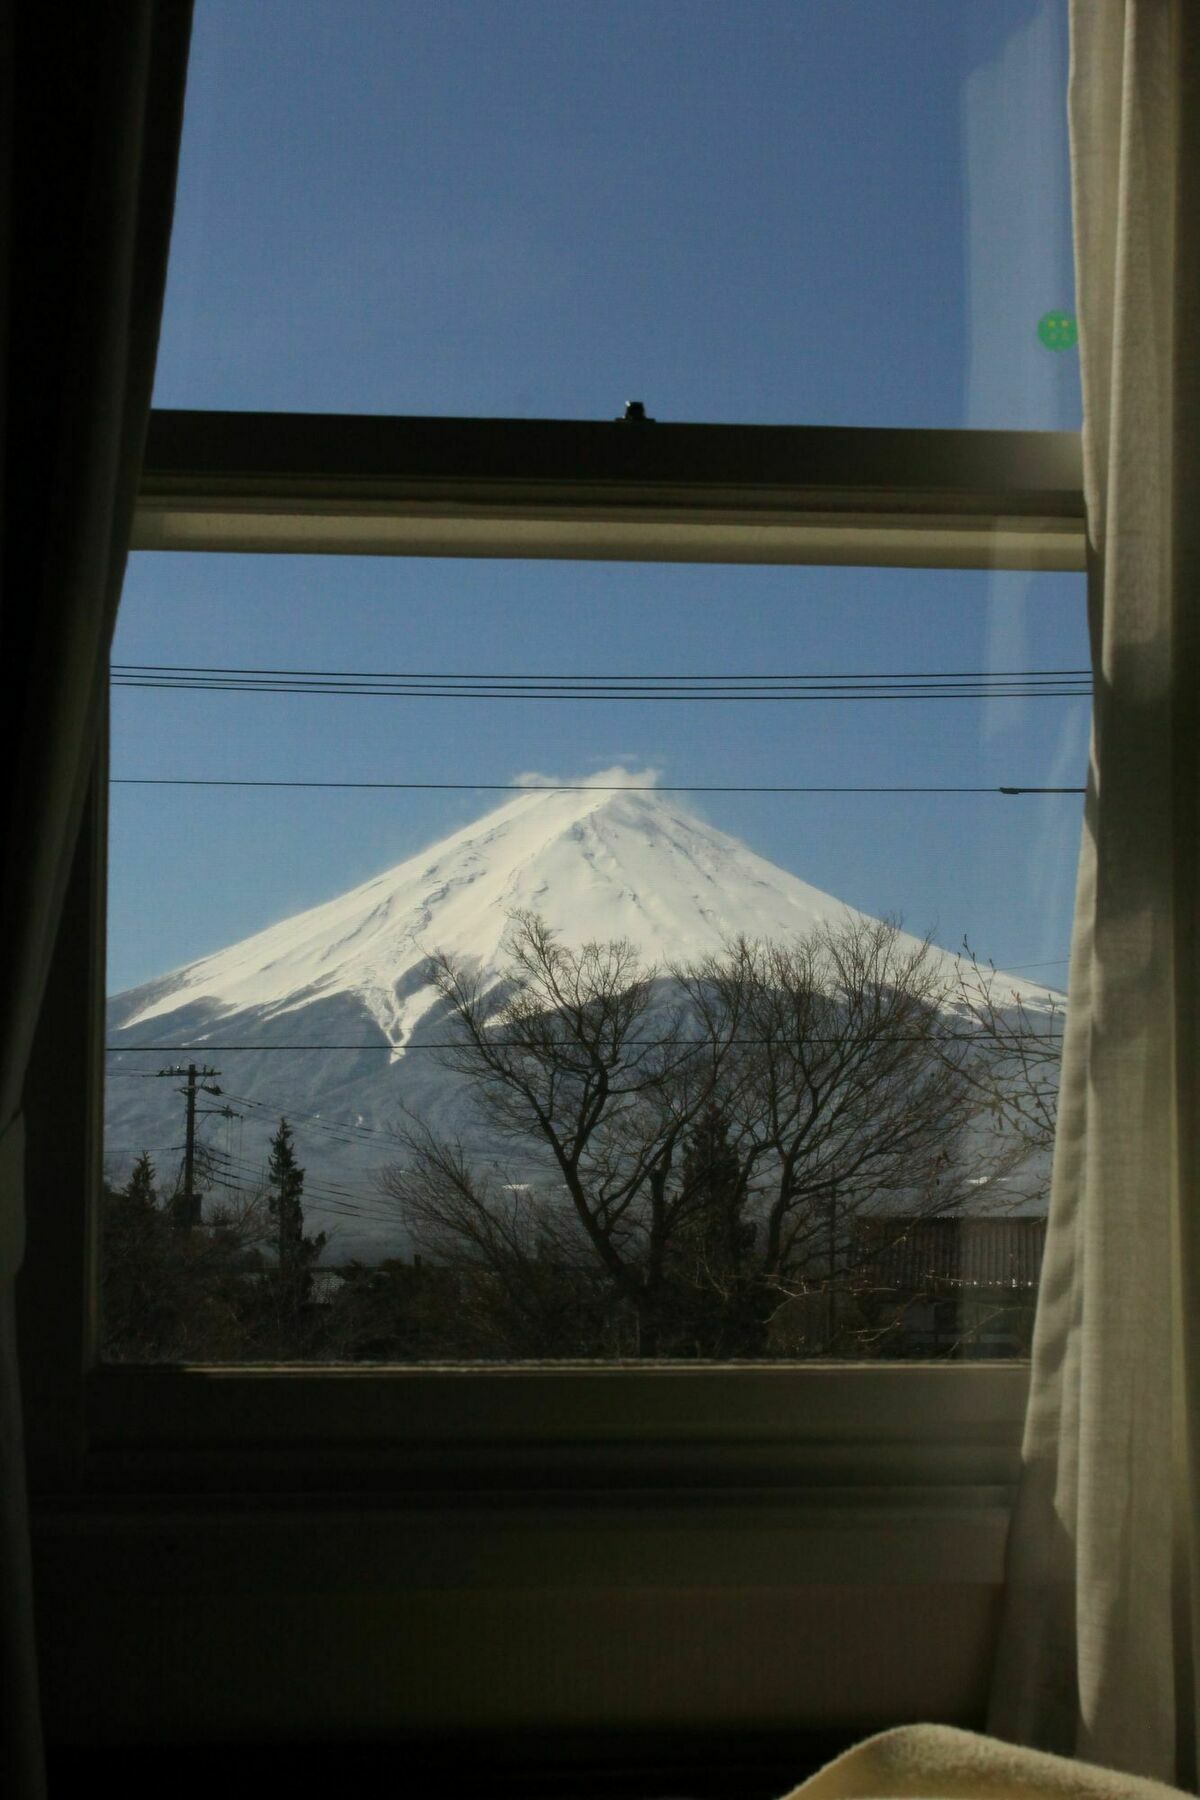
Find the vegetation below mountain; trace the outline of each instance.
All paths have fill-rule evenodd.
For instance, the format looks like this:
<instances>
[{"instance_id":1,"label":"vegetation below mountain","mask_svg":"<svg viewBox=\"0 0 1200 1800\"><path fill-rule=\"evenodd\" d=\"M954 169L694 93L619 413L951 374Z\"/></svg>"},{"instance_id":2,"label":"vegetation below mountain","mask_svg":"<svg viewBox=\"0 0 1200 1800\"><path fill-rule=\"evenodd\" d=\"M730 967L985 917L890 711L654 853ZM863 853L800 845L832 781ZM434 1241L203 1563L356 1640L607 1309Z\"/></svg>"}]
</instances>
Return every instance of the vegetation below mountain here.
<instances>
[{"instance_id":1,"label":"vegetation below mountain","mask_svg":"<svg viewBox=\"0 0 1200 1800\"><path fill-rule=\"evenodd\" d=\"M467 1085L484 1134L535 1176L518 1181L413 1115L396 1127L404 1154L379 1173L379 1191L414 1250L412 1257L318 1269L324 1238L304 1234L303 1181L286 1119L274 1135L264 1190L195 1220L195 1212L156 1192L153 1167L143 1154L126 1186L105 1195L104 1336L106 1355L121 1360L457 1360L646 1357L675 1359L898 1354L909 1341L913 1307L942 1305L958 1277L946 1262L900 1292L883 1272L895 1245L926 1222L955 1220L1003 1192L1010 1210L1037 1200L1054 1119L1057 1037L998 1003L993 979L974 964L950 987L943 958L888 923L851 917L785 943L736 941L720 954L658 972L625 939L571 949L533 912L514 915L499 983L446 955L428 964L448 1022L442 1063ZM985 1307L933 1340L961 1354L996 1315ZM996 1299L1005 1317L1030 1295Z\"/></svg>"}]
</instances>

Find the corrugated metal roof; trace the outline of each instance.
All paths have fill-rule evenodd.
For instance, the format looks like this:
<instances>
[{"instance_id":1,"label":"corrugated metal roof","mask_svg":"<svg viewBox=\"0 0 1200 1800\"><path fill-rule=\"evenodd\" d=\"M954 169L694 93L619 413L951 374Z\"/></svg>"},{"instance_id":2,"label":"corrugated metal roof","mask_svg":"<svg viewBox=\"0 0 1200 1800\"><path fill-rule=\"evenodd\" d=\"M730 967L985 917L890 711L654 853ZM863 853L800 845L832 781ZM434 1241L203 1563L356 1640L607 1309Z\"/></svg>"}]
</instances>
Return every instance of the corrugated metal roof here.
<instances>
[{"instance_id":1,"label":"corrugated metal roof","mask_svg":"<svg viewBox=\"0 0 1200 1800\"><path fill-rule=\"evenodd\" d=\"M1015 1216L1006 1218L861 1219L854 1222L855 1285L909 1291L940 1287L1030 1288L1038 1285L1046 1228L1045 1217Z\"/></svg>"}]
</instances>

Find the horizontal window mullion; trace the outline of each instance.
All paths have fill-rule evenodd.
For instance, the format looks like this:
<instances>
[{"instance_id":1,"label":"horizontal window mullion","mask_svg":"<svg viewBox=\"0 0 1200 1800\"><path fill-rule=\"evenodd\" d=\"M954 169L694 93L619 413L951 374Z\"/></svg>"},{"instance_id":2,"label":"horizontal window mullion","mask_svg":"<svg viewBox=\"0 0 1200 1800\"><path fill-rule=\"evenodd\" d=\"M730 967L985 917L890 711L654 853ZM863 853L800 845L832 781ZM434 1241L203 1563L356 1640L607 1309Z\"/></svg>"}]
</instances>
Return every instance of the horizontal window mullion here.
<instances>
[{"instance_id":1,"label":"horizontal window mullion","mask_svg":"<svg viewBox=\"0 0 1200 1800\"><path fill-rule=\"evenodd\" d=\"M152 417L133 540L140 549L721 562L1078 569L1084 567L1084 519L1078 438L1064 433L890 431L826 427L754 427L161 412Z\"/></svg>"}]
</instances>

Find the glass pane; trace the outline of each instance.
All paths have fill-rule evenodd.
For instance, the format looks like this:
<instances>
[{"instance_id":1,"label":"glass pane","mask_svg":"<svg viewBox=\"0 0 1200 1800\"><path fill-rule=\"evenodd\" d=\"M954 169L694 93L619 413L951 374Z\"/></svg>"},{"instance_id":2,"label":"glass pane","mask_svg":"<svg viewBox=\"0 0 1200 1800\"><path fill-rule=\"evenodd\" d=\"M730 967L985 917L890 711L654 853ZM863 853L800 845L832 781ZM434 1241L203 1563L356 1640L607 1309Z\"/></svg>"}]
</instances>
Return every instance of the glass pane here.
<instances>
[{"instance_id":1,"label":"glass pane","mask_svg":"<svg viewBox=\"0 0 1200 1800\"><path fill-rule=\"evenodd\" d=\"M610 0L584 7L555 1L402 0L199 0L155 404L177 407L611 419L635 396L658 418L687 421L1075 429L1079 422L1066 132L1067 0L755 0Z\"/></svg>"},{"instance_id":2,"label":"glass pane","mask_svg":"<svg viewBox=\"0 0 1200 1800\"><path fill-rule=\"evenodd\" d=\"M1089 712L1082 577L1020 573L141 554L132 558L114 654L104 1301L107 1354L118 1359L432 1360L549 1357L1013 1356L1027 1352L1042 1235Z\"/></svg>"}]
</instances>

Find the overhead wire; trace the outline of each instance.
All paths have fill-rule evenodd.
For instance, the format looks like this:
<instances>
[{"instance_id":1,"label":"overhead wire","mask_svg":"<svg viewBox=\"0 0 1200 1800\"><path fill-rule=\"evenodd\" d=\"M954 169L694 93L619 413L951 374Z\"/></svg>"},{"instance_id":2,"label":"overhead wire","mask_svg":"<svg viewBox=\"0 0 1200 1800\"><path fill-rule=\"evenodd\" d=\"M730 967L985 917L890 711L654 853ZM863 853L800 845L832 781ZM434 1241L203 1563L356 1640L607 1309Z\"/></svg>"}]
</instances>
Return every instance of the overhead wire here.
<instances>
[{"instance_id":1,"label":"overhead wire","mask_svg":"<svg viewBox=\"0 0 1200 1800\"><path fill-rule=\"evenodd\" d=\"M306 694L363 698L634 701L661 700L745 702L1089 697L1092 688L1088 669L943 670L879 673L812 673L740 675L545 675L283 669L118 663L109 670L112 687L183 691Z\"/></svg>"},{"instance_id":2,"label":"overhead wire","mask_svg":"<svg viewBox=\"0 0 1200 1800\"><path fill-rule=\"evenodd\" d=\"M155 1045L111 1044L103 1046L107 1054L136 1054L156 1055L194 1050L207 1054L243 1052L261 1054L305 1051L335 1053L370 1051L400 1055L415 1051L458 1051L471 1048L469 1041L435 1041L394 1045L389 1042L345 1044L294 1043L205 1043L199 1045L177 1044ZM924 1035L881 1034L859 1037L805 1037L804 1043L824 1047L870 1043L926 1043L932 1041ZM621 1048L683 1048L676 1039L626 1039ZM747 1048L767 1048L780 1040L764 1038L722 1039L722 1047ZM1044 1041L1061 1037L1061 1031L1033 1032L1006 1032L1005 1042L1023 1040ZM518 1040L494 1040L488 1048L540 1051L544 1046ZM979 1032L941 1033L936 1042L976 1042L985 1035ZM568 1040L557 1040L552 1048L571 1048ZM698 1051L706 1048L706 1040L692 1041Z\"/></svg>"},{"instance_id":3,"label":"overhead wire","mask_svg":"<svg viewBox=\"0 0 1200 1800\"><path fill-rule=\"evenodd\" d=\"M399 1136L383 1127L327 1119L324 1115L311 1113L287 1103L274 1100L253 1099L247 1096L232 1094L225 1090L230 1103L235 1106L244 1106L302 1122L305 1132L317 1131L346 1144L361 1142L364 1137L380 1137L395 1143L404 1142Z\"/></svg>"},{"instance_id":4,"label":"overhead wire","mask_svg":"<svg viewBox=\"0 0 1200 1800\"><path fill-rule=\"evenodd\" d=\"M395 1224L398 1220L395 1212L382 1206L371 1206L371 1197L324 1181L311 1181L306 1177L302 1196L320 1205L320 1210L368 1219L374 1222ZM230 1175L240 1175L243 1179L236 1191L244 1195L253 1190L244 1185L247 1178L256 1187L264 1186L262 1169L245 1160L226 1157L217 1152L216 1159L218 1169Z\"/></svg>"},{"instance_id":5,"label":"overhead wire","mask_svg":"<svg viewBox=\"0 0 1200 1800\"><path fill-rule=\"evenodd\" d=\"M1080 697L1090 694L1090 672L1085 669L1023 669L836 674L750 675L505 675L258 668L120 663L111 667L113 686L196 690L456 698L559 699L805 700ZM653 791L660 793L867 794L980 794L1083 793L1084 788L979 784L684 784L321 780L154 776L114 776L111 785L295 789L518 792Z\"/></svg>"},{"instance_id":6,"label":"overhead wire","mask_svg":"<svg viewBox=\"0 0 1200 1800\"><path fill-rule=\"evenodd\" d=\"M418 680L544 683L575 682L621 684L632 682L690 682L829 681L878 682L937 680L977 680L1087 678L1091 674L1088 668L1046 669L1030 665L1015 669L883 671L777 673L672 675L622 672L601 674L577 672L551 674L443 671L393 671L166 664L113 662L109 668L115 673L143 672L156 675L189 674L218 677L231 676L365 680Z\"/></svg>"},{"instance_id":7,"label":"overhead wire","mask_svg":"<svg viewBox=\"0 0 1200 1800\"><path fill-rule=\"evenodd\" d=\"M246 1194L245 1177L258 1187L264 1183L265 1170L227 1149L205 1141L201 1148L207 1165L205 1180L216 1181L214 1170L238 1171L244 1180L231 1191ZM324 1210L345 1202L361 1208L362 1196L354 1190L342 1187L330 1180L306 1181L306 1192L310 1198L320 1202ZM157 1155L182 1153L184 1145L108 1146L110 1154L146 1149ZM225 1091L225 1097L231 1104L256 1108L274 1114L278 1109L270 1104ZM381 1222L392 1222L394 1215L384 1211L368 1209L360 1215ZM320 1127L309 1118L303 1127L306 1133ZM297 1109L285 1108L288 1117L303 1117ZM348 1143L353 1140L348 1137L334 1138L337 1142ZM229 1183L217 1183L227 1187Z\"/></svg>"},{"instance_id":8,"label":"overhead wire","mask_svg":"<svg viewBox=\"0 0 1200 1800\"><path fill-rule=\"evenodd\" d=\"M822 795L873 794L999 795L1004 796L1054 795L1084 795L1085 786L970 785L784 784L533 783L523 782L440 782L125 776L112 776L109 785L212 788L376 790L387 791L465 791L525 793L608 792L630 792L726 794L799 794Z\"/></svg>"}]
</instances>

